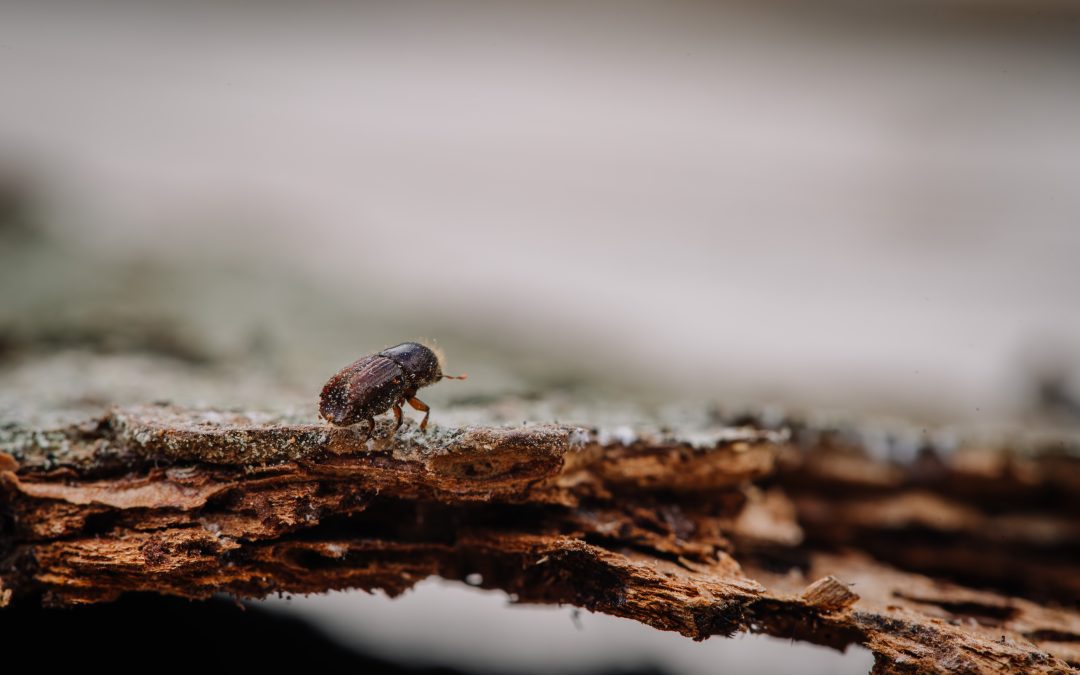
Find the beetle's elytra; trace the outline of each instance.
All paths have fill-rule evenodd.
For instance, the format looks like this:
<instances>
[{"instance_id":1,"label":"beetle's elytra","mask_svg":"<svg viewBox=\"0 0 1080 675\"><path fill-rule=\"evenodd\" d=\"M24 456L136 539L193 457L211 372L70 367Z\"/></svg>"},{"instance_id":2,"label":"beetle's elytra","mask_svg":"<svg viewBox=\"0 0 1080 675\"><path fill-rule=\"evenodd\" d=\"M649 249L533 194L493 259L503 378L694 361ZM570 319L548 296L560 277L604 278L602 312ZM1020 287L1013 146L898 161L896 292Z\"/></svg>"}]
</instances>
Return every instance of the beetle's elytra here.
<instances>
[{"instance_id":1,"label":"beetle's elytra","mask_svg":"<svg viewBox=\"0 0 1080 675\"><path fill-rule=\"evenodd\" d=\"M402 423L402 405L407 402L414 408L425 413L419 428L425 431L430 413L430 408L416 397L417 390L443 379L465 379L465 376L443 376L441 358L431 349L415 342L406 342L358 360L331 377L322 390L320 398L320 415L334 425L346 426L367 420L369 435L374 428L374 417L393 408L398 429Z\"/></svg>"}]
</instances>

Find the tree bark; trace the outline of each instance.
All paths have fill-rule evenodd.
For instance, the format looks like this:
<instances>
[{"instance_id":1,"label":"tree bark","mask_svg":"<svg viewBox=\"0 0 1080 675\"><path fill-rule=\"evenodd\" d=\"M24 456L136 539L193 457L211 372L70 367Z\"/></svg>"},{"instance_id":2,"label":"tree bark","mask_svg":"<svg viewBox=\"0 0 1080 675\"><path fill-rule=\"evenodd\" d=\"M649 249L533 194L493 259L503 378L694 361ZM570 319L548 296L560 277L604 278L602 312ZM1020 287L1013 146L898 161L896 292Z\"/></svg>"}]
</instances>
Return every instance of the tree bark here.
<instances>
[{"instance_id":1,"label":"tree bark","mask_svg":"<svg viewBox=\"0 0 1080 675\"><path fill-rule=\"evenodd\" d=\"M9 423L0 437L0 497L5 515L0 553L0 602L93 603L141 590L196 599L223 592L245 597L346 588L379 589L397 595L431 574L503 590L518 602L563 603L627 618L698 640L747 630L842 648L859 643L874 651L879 671L1066 671L1080 664L1080 618L1076 577L1078 464L1072 451L1001 448L945 452L928 444L907 461L877 455L858 433L816 428L793 421L728 420L715 415L703 425L658 430L655 424L613 431L568 424L451 424L421 433L410 420L398 432L381 420L374 433L313 423L309 417L148 405L123 407L83 422L51 429ZM486 408L526 405L507 399Z\"/></svg>"}]
</instances>

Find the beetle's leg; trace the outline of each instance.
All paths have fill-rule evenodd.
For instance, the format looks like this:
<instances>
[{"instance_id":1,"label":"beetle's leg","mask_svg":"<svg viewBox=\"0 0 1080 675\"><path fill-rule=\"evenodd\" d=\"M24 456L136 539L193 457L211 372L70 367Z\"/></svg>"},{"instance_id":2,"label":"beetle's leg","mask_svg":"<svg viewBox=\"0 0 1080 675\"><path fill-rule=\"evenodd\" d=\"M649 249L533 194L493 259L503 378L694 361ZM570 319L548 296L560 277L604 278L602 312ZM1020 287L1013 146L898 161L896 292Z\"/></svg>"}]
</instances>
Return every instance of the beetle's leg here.
<instances>
[{"instance_id":1,"label":"beetle's leg","mask_svg":"<svg viewBox=\"0 0 1080 675\"><path fill-rule=\"evenodd\" d=\"M397 401L393 406L393 410L396 420L395 431L402 426L403 420L401 405L401 401Z\"/></svg>"},{"instance_id":2,"label":"beetle's leg","mask_svg":"<svg viewBox=\"0 0 1080 675\"><path fill-rule=\"evenodd\" d=\"M428 405L424 403L415 397L410 397L407 402L415 409L419 411L425 412L424 418L421 422L420 427L421 431L426 430L426 427L430 413L430 409Z\"/></svg>"},{"instance_id":3,"label":"beetle's leg","mask_svg":"<svg viewBox=\"0 0 1080 675\"><path fill-rule=\"evenodd\" d=\"M372 437L375 425L374 418L368 418L367 423L368 423L367 436L369 439Z\"/></svg>"}]
</instances>

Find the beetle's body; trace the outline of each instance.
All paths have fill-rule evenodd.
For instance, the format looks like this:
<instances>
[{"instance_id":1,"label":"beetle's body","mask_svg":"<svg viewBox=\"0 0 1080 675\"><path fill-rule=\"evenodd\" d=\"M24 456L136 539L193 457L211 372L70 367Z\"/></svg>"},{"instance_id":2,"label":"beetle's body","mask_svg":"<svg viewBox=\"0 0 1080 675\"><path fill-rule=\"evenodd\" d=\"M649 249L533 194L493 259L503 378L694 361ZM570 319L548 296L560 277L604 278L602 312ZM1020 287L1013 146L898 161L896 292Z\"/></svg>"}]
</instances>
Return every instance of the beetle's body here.
<instances>
[{"instance_id":1,"label":"beetle's body","mask_svg":"<svg viewBox=\"0 0 1080 675\"><path fill-rule=\"evenodd\" d=\"M447 377L442 374L440 358L431 349L421 344L409 342L363 357L335 374L325 385L320 396L320 415L335 425L346 426L367 420L370 431L374 426L374 417L393 408L399 428L402 422L401 406L406 402L425 413L420 429L426 429L429 408L415 397L417 390Z\"/></svg>"},{"instance_id":2,"label":"beetle's body","mask_svg":"<svg viewBox=\"0 0 1080 675\"><path fill-rule=\"evenodd\" d=\"M344 426L366 420L387 411L407 393L409 383L401 367L390 358L377 354L361 358L332 377L324 387L320 401L320 413L335 425Z\"/></svg>"}]
</instances>

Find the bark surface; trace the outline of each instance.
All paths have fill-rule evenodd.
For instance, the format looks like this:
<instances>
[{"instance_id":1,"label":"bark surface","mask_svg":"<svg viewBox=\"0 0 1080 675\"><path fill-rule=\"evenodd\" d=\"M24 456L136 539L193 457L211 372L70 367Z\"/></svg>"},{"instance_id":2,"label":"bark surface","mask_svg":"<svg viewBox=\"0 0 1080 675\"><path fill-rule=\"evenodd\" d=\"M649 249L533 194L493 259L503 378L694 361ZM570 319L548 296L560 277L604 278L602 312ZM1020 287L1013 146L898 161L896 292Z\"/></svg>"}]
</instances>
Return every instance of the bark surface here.
<instances>
[{"instance_id":1,"label":"bark surface","mask_svg":"<svg viewBox=\"0 0 1080 675\"><path fill-rule=\"evenodd\" d=\"M1069 671L1080 663L1080 621L1076 567L1080 467L1070 446L1015 441L1012 446L939 448L928 442L906 459L872 446L860 432L818 428L791 420L726 419L715 414L681 427L658 423L611 430L560 423L484 424L476 406L438 412L444 424L421 434L411 420L397 432L383 419L369 439L363 429L314 424L312 413L286 415L143 405L114 408L103 415L53 428L8 423L0 437L0 492L4 516L0 571L0 602L93 603L140 590L198 599L223 591L244 597L357 588L400 593L431 574L503 590L518 602L565 603L634 620L695 639L752 631L836 647L860 643L873 651L880 671ZM481 410L535 406L535 402L483 403Z\"/></svg>"}]
</instances>

